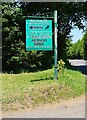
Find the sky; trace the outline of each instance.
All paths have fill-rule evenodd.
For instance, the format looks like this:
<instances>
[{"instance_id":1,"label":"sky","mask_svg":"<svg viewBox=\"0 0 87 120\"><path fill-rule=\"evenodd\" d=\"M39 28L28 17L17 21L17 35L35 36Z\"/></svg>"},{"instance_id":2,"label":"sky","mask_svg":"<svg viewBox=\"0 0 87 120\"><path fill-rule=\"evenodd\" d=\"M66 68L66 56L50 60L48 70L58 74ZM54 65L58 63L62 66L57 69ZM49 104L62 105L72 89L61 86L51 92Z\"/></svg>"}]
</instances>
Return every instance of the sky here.
<instances>
[{"instance_id":1,"label":"sky","mask_svg":"<svg viewBox=\"0 0 87 120\"><path fill-rule=\"evenodd\" d=\"M72 39L72 43L74 43L78 41L78 40L82 38L84 33L81 32L83 31L75 28L73 30L72 28L70 35L73 35Z\"/></svg>"},{"instance_id":2,"label":"sky","mask_svg":"<svg viewBox=\"0 0 87 120\"><path fill-rule=\"evenodd\" d=\"M74 43L78 41L80 38L81 40L84 34L83 30L79 30L78 27L74 27L71 31L70 35L73 35L72 39L72 43ZM87 21L83 22L82 20L83 26L84 24L87 28Z\"/></svg>"}]
</instances>

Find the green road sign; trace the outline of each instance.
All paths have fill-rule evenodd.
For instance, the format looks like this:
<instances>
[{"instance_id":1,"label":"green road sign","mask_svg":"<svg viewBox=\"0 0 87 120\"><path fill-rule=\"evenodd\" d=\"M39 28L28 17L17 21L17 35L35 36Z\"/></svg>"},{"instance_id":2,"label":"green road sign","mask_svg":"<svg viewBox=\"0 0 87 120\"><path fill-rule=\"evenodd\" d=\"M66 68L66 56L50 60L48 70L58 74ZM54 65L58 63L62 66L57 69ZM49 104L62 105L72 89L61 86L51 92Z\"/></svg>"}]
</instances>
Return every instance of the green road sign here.
<instances>
[{"instance_id":1,"label":"green road sign","mask_svg":"<svg viewBox=\"0 0 87 120\"><path fill-rule=\"evenodd\" d=\"M52 50L52 45L53 47L52 42L52 20L45 20L47 19L40 20L36 19L38 20L32 19L26 19L26 50Z\"/></svg>"}]
</instances>

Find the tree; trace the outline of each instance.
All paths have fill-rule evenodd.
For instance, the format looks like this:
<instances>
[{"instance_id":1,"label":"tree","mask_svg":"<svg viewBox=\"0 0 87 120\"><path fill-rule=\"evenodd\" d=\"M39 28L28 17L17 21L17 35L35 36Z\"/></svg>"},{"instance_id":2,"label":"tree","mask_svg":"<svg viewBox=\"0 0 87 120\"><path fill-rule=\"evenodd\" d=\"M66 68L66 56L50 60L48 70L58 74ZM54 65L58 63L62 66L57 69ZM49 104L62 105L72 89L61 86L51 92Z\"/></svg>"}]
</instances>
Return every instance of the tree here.
<instances>
[{"instance_id":1,"label":"tree","mask_svg":"<svg viewBox=\"0 0 87 120\"><path fill-rule=\"evenodd\" d=\"M24 71L24 69L29 71L33 71L45 69L52 67L52 56L48 53L50 52L38 51L26 51L25 46L26 43L25 38L25 21L24 16L20 8L18 3L3 3L2 6L2 18L3 16L2 23L2 37L3 35L2 43L2 47L3 51L2 56L3 56L2 60L3 60L2 64L3 68L3 71L11 71L16 73L23 69ZM48 60L51 59L50 61ZM51 51L50 53L52 53Z\"/></svg>"},{"instance_id":2,"label":"tree","mask_svg":"<svg viewBox=\"0 0 87 120\"><path fill-rule=\"evenodd\" d=\"M84 39L83 37L84 41L84 59L87 60L87 30L84 35Z\"/></svg>"},{"instance_id":3,"label":"tree","mask_svg":"<svg viewBox=\"0 0 87 120\"><path fill-rule=\"evenodd\" d=\"M60 2L54 3L56 2L50 3L52 2L48 3L34 3L30 2L28 3L21 3L21 7L22 11L25 16L28 15L46 16L48 15L49 16L53 16L54 9L55 10L59 11L58 12L58 59L64 59L62 60L66 61L66 39L69 35L73 25L78 27L79 29L83 29L84 27L82 21L83 19L87 17L86 15L87 5L87 4L83 2L84 3L75 2L69 3L71 2Z\"/></svg>"},{"instance_id":4,"label":"tree","mask_svg":"<svg viewBox=\"0 0 87 120\"><path fill-rule=\"evenodd\" d=\"M2 3L2 12L3 22L2 26L3 36L3 68L4 70L8 69L13 70L13 68L15 72L15 68L24 68L24 67L29 69L29 71L34 70L42 69L46 69L50 67L52 67L53 59L53 50L52 52L38 51L26 51L25 48L25 42L26 44L25 37L25 16L31 15L36 16L53 16L53 13L55 9L58 11L58 59L63 59L63 61L66 61L66 47L67 43L66 42L66 38L68 38L73 25L78 26L79 29L83 29L84 28L82 22L83 19L87 17L86 15L87 5L84 3L79 3L75 2L71 3L67 2L61 3L63 2L53 3L49 3L43 2L45 3L23 2L19 2L21 3L14 2L16 3Z\"/></svg>"},{"instance_id":5,"label":"tree","mask_svg":"<svg viewBox=\"0 0 87 120\"><path fill-rule=\"evenodd\" d=\"M14 70L12 69L16 70L18 66L19 66L23 63L22 62L23 59L26 55L25 51L24 53L25 45L21 39L22 37L22 33L17 31L21 30L19 28L18 21L20 21L22 13L21 12L20 7L19 9L16 5L15 7L15 4L8 2L10 3L2 3L2 18L3 16L2 21L2 51L3 49L2 57L3 70ZM15 64L15 68L14 66Z\"/></svg>"},{"instance_id":6,"label":"tree","mask_svg":"<svg viewBox=\"0 0 87 120\"><path fill-rule=\"evenodd\" d=\"M77 42L72 44L72 46L70 46L68 50L69 56L69 58L76 59L83 59L84 57L84 37L83 35L82 39L77 41Z\"/></svg>"},{"instance_id":7,"label":"tree","mask_svg":"<svg viewBox=\"0 0 87 120\"><path fill-rule=\"evenodd\" d=\"M68 60L71 56L70 53L70 48L71 48L73 44L71 39L66 39L66 56Z\"/></svg>"}]
</instances>

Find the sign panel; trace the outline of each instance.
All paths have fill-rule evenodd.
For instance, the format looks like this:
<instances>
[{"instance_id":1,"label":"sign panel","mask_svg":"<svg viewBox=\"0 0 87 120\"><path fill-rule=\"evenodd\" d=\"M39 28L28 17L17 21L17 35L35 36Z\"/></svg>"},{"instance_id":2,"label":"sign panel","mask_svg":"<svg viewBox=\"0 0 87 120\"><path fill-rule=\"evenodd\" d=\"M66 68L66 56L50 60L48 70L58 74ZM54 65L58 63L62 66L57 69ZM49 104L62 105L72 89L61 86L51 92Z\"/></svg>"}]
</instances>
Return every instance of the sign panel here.
<instances>
[{"instance_id":1,"label":"sign panel","mask_svg":"<svg viewBox=\"0 0 87 120\"><path fill-rule=\"evenodd\" d=\"M30 19L26 19L26 50L52 50L52 20L40 20Z\"/></svg>"}]
</instances>

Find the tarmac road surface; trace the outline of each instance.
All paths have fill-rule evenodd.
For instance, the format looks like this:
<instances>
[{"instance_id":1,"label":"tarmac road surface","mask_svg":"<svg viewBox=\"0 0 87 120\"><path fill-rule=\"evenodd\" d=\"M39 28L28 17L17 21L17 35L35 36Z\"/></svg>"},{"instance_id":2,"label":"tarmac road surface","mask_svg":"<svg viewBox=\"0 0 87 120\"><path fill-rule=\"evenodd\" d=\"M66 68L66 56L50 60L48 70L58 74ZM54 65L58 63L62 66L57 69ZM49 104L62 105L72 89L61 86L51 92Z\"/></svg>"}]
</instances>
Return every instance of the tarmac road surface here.
<instances>
[{"instance_id":1,"label":"tarmac road surface","mask_svg":"<svg viewBox=\"0 0 87 120\"><path fill-rule=\"evenodd\" d=\"M76 60L69 60L69 61L74 68L80 70L83 74L87 75L87 60L81 60L83 59L79 60L75 59Z\"/></svg>"}]
</instances>

